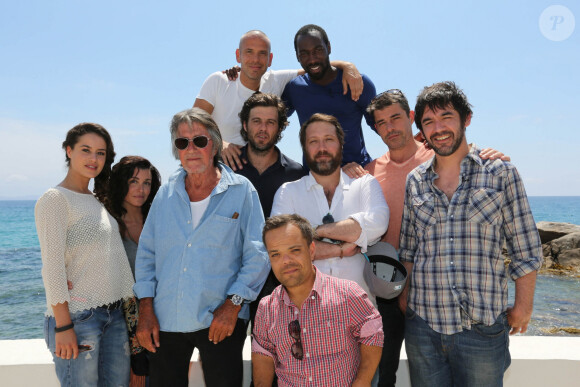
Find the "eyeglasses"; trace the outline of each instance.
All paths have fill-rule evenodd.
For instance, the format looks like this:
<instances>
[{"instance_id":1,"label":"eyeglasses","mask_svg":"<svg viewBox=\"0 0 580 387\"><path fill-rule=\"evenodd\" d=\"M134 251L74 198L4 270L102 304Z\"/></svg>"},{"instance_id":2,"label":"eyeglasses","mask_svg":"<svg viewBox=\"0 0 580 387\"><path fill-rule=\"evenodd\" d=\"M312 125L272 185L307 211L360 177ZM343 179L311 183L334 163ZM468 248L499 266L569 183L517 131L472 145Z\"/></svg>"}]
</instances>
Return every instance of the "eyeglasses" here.
<instances>
[{"instance_id":1,"label":"eyeglasses","mask_svg":"<svg viewBox=\"0 0 580 387\"><path fill-rule=\"evenodd\" d=\"M294 320L289 323L288 328L291 338L295 340L291 347L291 353L294 358L298 360L303 360L303 349L301 339L301 330L300 325L298 320Z\"/></svg>"},{"instance_id":2,"label":"eyeglasses","mask_svg":"<svg viewBox=\"0 0 580 387\"><path fill-rule=\"evenodd\" d=\"M192 138L192 139L184 137L175 139L174 142L175 147L180 150L184 150L188 148L190 142L192 142L194 146L200 149L204 148L208 145L210 138L203 135L199 135Z\"/></svg>"}]
</instances>

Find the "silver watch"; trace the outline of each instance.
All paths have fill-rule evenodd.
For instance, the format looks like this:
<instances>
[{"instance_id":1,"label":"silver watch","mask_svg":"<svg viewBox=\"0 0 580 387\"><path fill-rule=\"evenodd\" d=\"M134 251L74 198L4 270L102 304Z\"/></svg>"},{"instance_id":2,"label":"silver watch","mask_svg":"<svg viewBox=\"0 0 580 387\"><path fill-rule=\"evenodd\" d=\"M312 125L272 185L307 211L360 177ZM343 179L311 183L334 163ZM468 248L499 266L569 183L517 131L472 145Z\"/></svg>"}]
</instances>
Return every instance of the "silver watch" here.
<instances>
[{"instance_id":1,"label":"silver watch","mask_svg":"<svg viewBox=\"0 0 580 387\"><path fill-rule=\"evenodd\" d=\"M229 295L227 298L231 300L232 304L239 306L244 302L244 299L240 296L236 294L232 295Z\"/></svg>"}]
</instances>

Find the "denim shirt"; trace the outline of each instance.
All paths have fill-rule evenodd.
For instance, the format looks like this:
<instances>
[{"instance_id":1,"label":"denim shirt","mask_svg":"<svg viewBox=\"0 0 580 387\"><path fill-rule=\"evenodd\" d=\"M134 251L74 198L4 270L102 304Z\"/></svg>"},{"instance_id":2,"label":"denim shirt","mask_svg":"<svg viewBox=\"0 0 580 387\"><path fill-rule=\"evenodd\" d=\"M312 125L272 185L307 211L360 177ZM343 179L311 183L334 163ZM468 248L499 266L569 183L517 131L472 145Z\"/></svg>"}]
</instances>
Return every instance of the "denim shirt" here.
<instances>
[{"instance_id":1,"label":"denim shirt","mask_svg":"<svg viewBox=\"0 0 580 387\"><path fill-rule=\"evenodd\" d=\"M136 262L136 283L133 289L138 298L154 297L155 312L162 331L175 332L191 332L208 328L213 320L212 312L222 305L228 295L236 294L248 301L255 300L270 270L269 260L263 244L261 235L264 219L257 192L247 179L237 174L220 162L221 179L211 193L208 206L197 227L193 230L189 196L185 189L186 171L181 167L159 190L153 202L140 238ZM245 319L249 318L248 306L245 302L237 317Z\"/></svg>"}]
</instances>

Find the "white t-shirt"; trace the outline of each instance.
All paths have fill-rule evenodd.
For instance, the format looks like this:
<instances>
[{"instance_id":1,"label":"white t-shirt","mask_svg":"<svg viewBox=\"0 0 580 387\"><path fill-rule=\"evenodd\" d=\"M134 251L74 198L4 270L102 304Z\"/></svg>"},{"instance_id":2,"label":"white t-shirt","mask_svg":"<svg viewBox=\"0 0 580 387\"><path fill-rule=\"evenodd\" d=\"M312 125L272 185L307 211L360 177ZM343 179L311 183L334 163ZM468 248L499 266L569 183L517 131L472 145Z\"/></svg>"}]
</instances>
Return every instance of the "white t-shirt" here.
<instances>
[{"instance_id":1,"label":"white t-shirt","mask_svg":"<svg viewBox=\"0 0 580 387\"><path fill-rule=\"evenodd\" d=\"M210 196L209 194L206 198L201 200L202 201L194 202L190 202L191 211L192 215L192 225L194 230L198 225L209 204L211 194Z\"/></svg>"},{"instance_id":2,"label":"white t-shirt","mask_svg":"<svg viewBox=\"0 0 580 387\"><path fill-rule=\"evenodd\" d=\"M197 98L202 99L210 103L214 108L212 115L220 130L223 140L243 146L245 143L240 134L241 124L239 115L244 103L255 91L247 88L241 83L239 75L236 81L229 81L226 75L221 72L217 72L210 75L203 84L201 89ZM297 70L269 70L261 77L260 91L264 93L270 93L279 96L281 95L287 83L297 76Z\"/></svg>"},{"instance_id":3,"label":"white t-shirt","mask_svg":"<svg viewBox=\"0 0 580 387\"><path fill-rule=\"evenodd\" d=\"M336 188L330 208L322 186L316 182L311 173L296 181L283 184L278 190L274 199L271 215L290 214L295 213L307 219L314 228L320 225L324 216L329 213L333 216L335 222L351 218L358 222L362 230L360 236L355 242L360 248L362 252L366 252L367 247L377 242L386 231L389 219L389 210L379 183L369 174L357 179L350 178L342 171L340 181ZM353 256L341 258L337 257L313 261L314 265L323 273L345 279L353 280L365 290L372 302L376 305L375 296L371 293L364 279L363 271L366 259L360 253Z\"/></svg>"}]
</instances>

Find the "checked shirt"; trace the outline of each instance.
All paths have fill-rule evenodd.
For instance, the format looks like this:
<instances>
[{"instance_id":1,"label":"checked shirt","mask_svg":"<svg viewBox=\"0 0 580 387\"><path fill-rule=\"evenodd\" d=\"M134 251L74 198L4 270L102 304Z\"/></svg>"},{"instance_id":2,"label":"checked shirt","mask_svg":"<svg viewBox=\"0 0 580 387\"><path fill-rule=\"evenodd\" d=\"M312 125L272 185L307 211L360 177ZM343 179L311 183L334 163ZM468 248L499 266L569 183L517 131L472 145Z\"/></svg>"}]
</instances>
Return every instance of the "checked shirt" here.
<instances>
[{"instance_id":1,"label":"checked shirt","mask_svg":"<svg viewBox=\"0 0 580 387\"><path fill-rule=\"evenodd\" d=\"M355 379L360 361L360 344L383 347L383 333L381 316L369 300L367 295L355 282L326 275L316 269L316 278L311 293L299 310L292 302L282 285L278 286L271 295L262 299L257 310L251 351L273 357L279 386L350 386ZM292 356L291 347L295 340L289 335L288 324L294 320L299 320L301 331L301 340L304 356L302 360L297 360Z\"/></svg>"},{"instance_id":2,"label":"checked shirt","mask_svg":"<svg viewBox=\"0 0 580 387\"><path fill-rule=\"evenodd\" d=\"M408 305L438 333L452 334L471 328L471 324L478 323L491 326L507 306L507 283L508 275L515 280L540 268L542 261L541 243L520 176L512 164L498 160L482 160L479 156L480 150L472 146L468 154L461 162L458 188L450 200L433 182L439 176L435 173L432 159L416 168L408 175L400 240L400 260L414 263L411 278ZM503 242L512 263L505 267L502 252Z\"/></svg>"}]
</instances>

